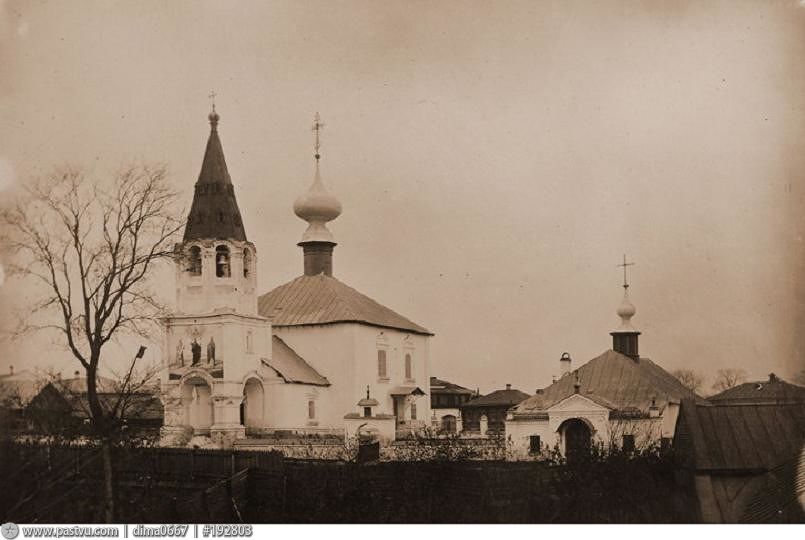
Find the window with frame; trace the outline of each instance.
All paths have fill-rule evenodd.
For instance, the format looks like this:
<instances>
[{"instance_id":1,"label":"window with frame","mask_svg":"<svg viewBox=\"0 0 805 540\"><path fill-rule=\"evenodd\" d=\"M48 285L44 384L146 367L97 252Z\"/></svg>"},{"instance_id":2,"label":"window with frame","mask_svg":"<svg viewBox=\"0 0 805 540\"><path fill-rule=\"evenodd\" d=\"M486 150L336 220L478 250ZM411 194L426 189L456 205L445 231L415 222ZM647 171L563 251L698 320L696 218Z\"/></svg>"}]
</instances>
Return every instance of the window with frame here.
<instances>
[{"instance_id":1,"label":"window with frame","mask_svg":"<svg viewBox=\"0 0 805 540\"><path fill-rule=\"evenodd\" d=\"M541 437L538 435L533 435L529 437L529 451L533 454L541 452Z\"/></svg>"},{"instance_id":2,"label":"window with frame","mask_svg":"<svg viewBox=\"0 0 805 540\"><path fill-rule=\"evenodd\" d=\"M222 245L216 247L216 277L231 277L230 254L229 247Z\"/></svg>"},{"instance_id":3,"label":"window with frame","mask_svg":"<svg viewBox=\"0 0 805 540\"><path fill-rule=\"evenodd\" d=\"M411 403L410 410L410 419L412 420L416 420L417 418L417 410L416 403Z\"/></svg>"},{"instance_id":4,"label":"window with frame","mask_svg":"<svg viewBox=\"0 0 805 540\"><path fill-rule=\"evenodd\" d=\"M413 379L412 372L412 361L411 354L406 353L405 358L405 380L409 380Z\"/></svg>"},{"instance_id":5,"label":"window with frame","mask_svg":"<svg viewBox=\"0 0 805 540\"><path fill-rule=\"evenodd\" d=\"M624 452L633 452L635 449L635 438L633 434L624 434L622 440L622 448Z\"/></svg>"},{"instance_id":6,"label":"window with frame","mask_svg":"<svg viewBox=\"0 0 805 540\"><path fill-rule=\"evenodd\" d=\"M371 417L372 415L371 407L367 406L365 406L363 410L364 412L364 417Z\"/></svg>"},{"instance_id":7,"label":"window with frame","mask_svg":"<svg viewBox=\"0 0 805 540\"><path fill-rule=\"evenodd\" d=\"M191 275L196 276L200 276L202 273L202 259L201 248L198 246L191 246L189 254L189 265L188 270Z\"/></svg>"},{"instance_id":8,"label":"window with frame","mask_svg":"<svg viewBox=\"0 0 805 540\"><path fill-rule=\"evenodd\" d=\"M309 420L313 420L316 418L315 413L316 415L315 406L315 401L313 400L309 400L308 403L308 416Z\"/></svg>"},{"instance_id":9,"label":"window with frame","mask_svg":"<svg viewBox=\"0 0 805 540\"><path fill-rule=\"evenodd\" d=\"M387 378L387 359L386 350L381 349L377 351L378 373L379 378L383 379Z\"/></svg>"}]
</instances>

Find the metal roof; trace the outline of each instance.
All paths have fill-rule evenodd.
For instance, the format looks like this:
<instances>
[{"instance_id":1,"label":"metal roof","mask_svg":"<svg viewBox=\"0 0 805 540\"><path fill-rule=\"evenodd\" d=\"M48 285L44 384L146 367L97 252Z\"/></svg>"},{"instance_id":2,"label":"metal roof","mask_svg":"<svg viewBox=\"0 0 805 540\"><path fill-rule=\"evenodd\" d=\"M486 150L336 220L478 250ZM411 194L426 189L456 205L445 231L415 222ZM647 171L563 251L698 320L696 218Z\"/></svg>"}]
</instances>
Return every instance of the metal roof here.
<instances>
[{"instance_id":1,"label":"metal roof","mask_svg":"<svg viewBox=\"0 0 805 540\"><path fill-rule=\"evenodd\" d=\"M230 239L246 241L246 236L231 180L225 160L221 142L217 130L217 120L211 120L211 129L206 148L200 173L194 189L194 196L184 234L184 241L199 239Z\"/></svg>"},{"instance_id":2,"label":"metal roof","mask_svg":"<svg viewBox=\"0 0 805 540\"><path fill-rule=\"evenodd\" d=\"M529 397L529 395L517 389L500 389L489 394L472 399L466 403L461 405L460 408L471 407L488 407L505 406L509 407L521 402Z\"/></svg>"},{"instance_id":3,"label":"metal roof","mask_svg":"<svg viewBox=\"0 0 805 540\"><path fill-rule=\"evenodd\" d=\"M430 386L431 394L435 393L440 394L472 395L474 395L475 391L466 388L448 381L442 380L435 377L430 377Z\"/></svg>"},{"instance_id":4,"label":"metal roof","mask_svg":"<svg viewBox=\"0 0 805 540\"><path fill-rule=\"evenodd\" d=\"M682 436L680 443L687 460L687 465L698 471L745 472L757 472L768 471L781 466L798 456L805 442L805 404L757 404L743 405L697 404L684 400L678 424Z\"/></svg>"},{"instance_id":5,"label":"metal roof","mask_svg":"<svg viewBox=\"0 0 805 540\"><path fill-rule=\"evenodd\" d=\"M275 335L272 338L272 356L271 360L262 359L262 361L271 368L288 383L293 383L308 384L322 386L329 386L330 383L327 378L321 375L279 337Z\"/></svg>"},{"instance_id":6,"label":"metal roof","mask_svg":"<svg viewBox=\"0 0 805 540\"><path fill-rule=\"evenodd\" d=\"M679 402L683 399L691 398L703 401L678 381L675 377L647 358L634 359L612 350L608 350L519 404L512 411L515 415L520 414L528 415L545 410L576 393L575 385L578 374L579 394L601 405L616 411L636 411L647 412L653 401L661 412L669 402Z\"/></svg>"},{"instance_id":7,"label":"metal roof","mask_svg":"<svg viewBox=\"0 0 805 540\"><path fill-rule=\"evenodd\" d=\"M431 332L330 276L321 274L314 276L301 276L261 296L258 301L259 314L270 319L274 327L330 324L345 322L352 322L385 328L397 329L423 335L433 335Z\"/></svg>"},{"instance_id":8,"label":"metal roof","mask_svg":"<svg viewBox=\"0 0 805 540\"><path fill-rule=\"evenodd\" d=\"M716 402L720 404L765 403L805 403L805 387L789 383L770 373L769 379L765 381L747 382L726 390L707 399L712 402Z\"/></svg>"}]
</instances>

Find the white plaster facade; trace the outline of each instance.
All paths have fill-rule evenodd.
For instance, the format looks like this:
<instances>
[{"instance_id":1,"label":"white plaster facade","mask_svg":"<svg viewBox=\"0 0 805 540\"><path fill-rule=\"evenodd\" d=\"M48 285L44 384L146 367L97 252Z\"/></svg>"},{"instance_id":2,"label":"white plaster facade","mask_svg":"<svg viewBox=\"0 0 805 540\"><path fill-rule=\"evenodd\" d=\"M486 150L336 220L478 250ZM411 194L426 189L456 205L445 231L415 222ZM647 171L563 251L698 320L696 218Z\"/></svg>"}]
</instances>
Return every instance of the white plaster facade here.
<instances>
[{"instance_id":1,"label":"white plaster facade","mask_svg":"<svg viewBox=\"0 0 805 540\"><path fill-rule=\"evenodd\" d=\"M591 443L606 448L623 445L623 435L630 435L634 437L635 448L644 448L673 436L679 409L679 403L670 402L661 413L657 411L645 417L628 418L582 395L574 394L540 413L515 415L510 412L506 422L506 436L511 442L511 447L515 456L521 458L542 456L556 448L565 456L567 451L567 435L566 428L569 422L580 421L586 425L591 435ZM531 436L540 436L541 452L533 452Z\"/></svg>"},{"instance_id":2,"label":"white plaster facade","mask_svg":"<svg viewBox=\"0 0 805 540\"><path fill-rule=\"evenodd\" d=\"M211 130L183 242L176 247L176 312L162 319L164 330L161 397L165 408L163 442L173 444L189 433L209 436L222 447L248 435L283 432L298 434L349 434L358 404L368 390L378 402L371 419L385 438L393 439L398 431L415 430L429 424L431 413L428 395L429 336L353 320L326 324L272 325L269 318L259 315L256 277L257 251L245 235L217 132L218 113L210 113ZM340 203L324 189L319 173L318 152L314 185L294 205L295 214L311 223L303 239L306 276L331 271L332 236L325 225L341 213ZM358 305L372 304L372 309L386 310L379 316L401 317L363 297ZM385 374L379 371L379 354L385 356ZM321 295L307 291L314 298Z\"/></svg>"}]
</instances>

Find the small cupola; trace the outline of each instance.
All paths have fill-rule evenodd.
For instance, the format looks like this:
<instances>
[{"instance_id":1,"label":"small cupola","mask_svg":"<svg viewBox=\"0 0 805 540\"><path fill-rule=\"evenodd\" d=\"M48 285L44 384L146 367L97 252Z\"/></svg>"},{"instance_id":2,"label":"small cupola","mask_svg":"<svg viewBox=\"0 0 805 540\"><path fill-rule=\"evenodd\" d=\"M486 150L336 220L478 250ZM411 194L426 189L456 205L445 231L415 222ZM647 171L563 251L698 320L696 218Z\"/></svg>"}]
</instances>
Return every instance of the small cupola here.
<instances>
[{"instance_id":1,"label":"small cupola","mask_svg":"<svg viewBox=\"0 0 805 540\"><path fill-rule=\"evenodd\" d=\"M627 267L636 263L626 263L626 256L624 255L622 266L624 271L624 283L623 281L624 295L622 301L616 312L621 319L621 323L617 329L610 333L613 339L613 350L624 355L632 358L638 361L639 357L638 337L641 333L632 326L631 319L636 313L636 308L631 302L629 296L629 286L626 271Z\"/></svg>"}]
</instances>

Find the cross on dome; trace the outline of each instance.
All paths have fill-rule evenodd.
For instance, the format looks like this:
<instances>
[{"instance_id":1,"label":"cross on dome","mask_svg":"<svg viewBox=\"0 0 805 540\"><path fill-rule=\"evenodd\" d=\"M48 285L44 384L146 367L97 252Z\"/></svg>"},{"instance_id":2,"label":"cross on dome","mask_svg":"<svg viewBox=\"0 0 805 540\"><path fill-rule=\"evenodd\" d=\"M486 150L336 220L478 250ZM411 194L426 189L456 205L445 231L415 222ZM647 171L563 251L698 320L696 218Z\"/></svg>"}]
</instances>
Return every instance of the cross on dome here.
<instances>
[{"instance_id":1,"label":"cross on dome","mask_svg":"<svg viewBox=\"0 0 805 540\"><path fill-rule=\"evenodd\" d=\"M627 267L637 265L633 262L627 262L627 258L625 254L623 256L623 263L616 266L623 267L624 278L623 285L624 289L628 289L629 286L627 278Z\"/></svg>"}]
</instances>

